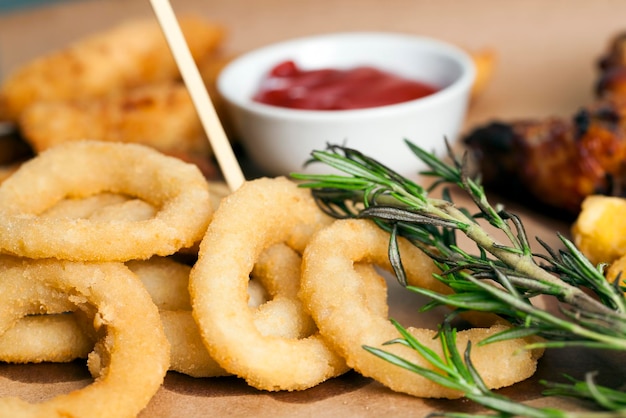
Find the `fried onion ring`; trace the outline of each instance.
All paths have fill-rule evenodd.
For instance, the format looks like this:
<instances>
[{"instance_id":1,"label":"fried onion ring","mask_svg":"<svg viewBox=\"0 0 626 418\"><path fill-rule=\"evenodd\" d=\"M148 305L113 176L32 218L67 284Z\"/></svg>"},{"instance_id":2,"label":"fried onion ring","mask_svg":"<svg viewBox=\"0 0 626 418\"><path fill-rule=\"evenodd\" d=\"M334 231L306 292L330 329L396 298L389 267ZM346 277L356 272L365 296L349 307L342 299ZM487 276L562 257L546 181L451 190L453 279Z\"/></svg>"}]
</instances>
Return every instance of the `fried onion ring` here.
<instances>
[{"instance_id":1,"label":"fried onion ring","mask_svg":"<svg viewBox=\"0 0 626 418\"><path fill-rule=\"evenodd\" d=\"M31 404L18 398L10 397L0 399L0 408L5 416L37 416L56 417L79 416L102 417L135 417L147 404L162 384L169 363L169 347L155 306L139 280L127 267L120 263L78 263L48 260L20 260L3 266L0 271L0 292L3 296L3 302L0 306L0 333L6 331L15 321L34 310L43 311L50 305L55 309L59 300L64 298L93 319L93 327L106 335L89 356L88 363L90 372L96 377L94 382L86 387L37 404Z\"/></svg>"},{"instance_id":2,"label":"fried onion ring","mask_svg":"<svg viewBox=\"0 0 626 418\"><path fill-rule=\"evenodd\" d=\"M170 370L185 374L197 378L225 376L231 374L226 371L212 358L204 345L197 325L194 320L191 311L161 311L161 320L168 340L171 344L171 351Z\"/></svg>"},{"instance_id":3,"label":"fried onion ring","mask_svg":"<svg viewBox=\"0 0 626 418\"><path fill-rule=\"evenodd\" d=\"M95 213L106 207L122 204L129 199L125 196L120 194L108 193L102 193L82 198L68 198L61 200L41 214L40 217L59 219L77 219L82 218L87 219Z\"/></svg>"},{"instance_id":4,"label":"fried onion ring","mask_svg":"<svg viewBox=\"0 0 626 418\"><path fill-rule=\"evenodd\" d=\"M130 270L136 274L145 286L153 301L160 310L191 310L191 304L188 290L189 276L191 267L166 257L153 257L148 260L132 260L126 263Z\"/></svg>"},{"instance_id":5,"label":"fried onion ring","mask_svg":"<svg viewBox=\"0 0 626 418\"><path fill-rule=\"evenodd\" d=\"M261 253L272 245L283 242L301 252L312 233L332 221L317 208L310 194L285 178L263 178L248 182L222 201L200 245L199 257L191 272L190 291L194 317L200 328L201 336L211 356L226 370L245 379L248 384L256 388L273 391L305 389L347 371L344 360L330 349L318 332L304 339L284 338L262 334L255 325L253 312L247 307L249 275Z\"/></svg>"},{"instance_id":6,"label":"fried onion ring","mask_svg":"<svg viewBox=\"0 0 626 418\"><path fill-rule=\"evenodd\" d=\"M47 362L68 362L81 358L87 358L89 353L94 349L95 339L86 331L74 313L31 315L23 318L0 336L0 361L19 364ZM223 376L228 375L209 355L200 337L199 331L190 310L160 310L159 314L167 340L171 346L169 370L199 378Z\"/></svg>"},{"instance_id":7,"label":"fried onion ring","mask_svg":"<svg viewBox=\"0 0 626 418\"><path fill-rule=\"evenodd\" d=\"M49 314L30 315L20 319L0 337L0 361L11 363L66 362L85 357L93 348L95 341L81 321L76 318L78 312L68 313L52 313L48 310ZM190 267L167 258L155 257L149 260L134 260L125 264L139 277L159 310L190 310L191 308L187 287ZM0 261L5 261L7 257L0 259Z\"/></svg>"},{"instance_id":8,"label":"fried onion ring","mask_svg":"<svg viewBox=\"0 0 626 418\"><path fill-rule=\"evenodd\" d=\"M196 377L205 377L220 376L226 374L209 356L200 339L198 329L191 315L191 305L188 288L191 267L167 257L154 257L148 260L132 260L125 264L136 274L145 286L153 301L160 310L166 333L172 346L172 361L171 370L187 374ZM263 266L270 261L260 260L261 270L249 281L248 290L248 305L250 309L257 309L267 302L268 295L262 283L268 281L264 276L274 277L280 274L279 268L287 267L284 262ZM269 325L265 324L265 329L270 329ZM189 345L189 349L184 348Z\"/></svg>"},{"instance_id":9,"label":"fried onion ring","mask_svg":"<svg viewBox=\"0 0 626 418\"><path fill-rule=\"evenodd\" d=\"M196 166L162 154L148 147L136 144L109 143L96 141L79 141L66 143L50 149L22 165L16 173L0 185L0 249L11 254L34 258L54 258L78 261L125 261L133 259L146 259L154 255L170 255L182 248L191 246L202 237L209 222L212 211L207 182ZM154 217L145 221L124 220L48 219L39 215L66 197L85 197L104 192L123 194L141 199L158 209Z\"/></svg>"},{"instance_id":10,"label":"fried onion ring","mask_svg":"<svg viewBox=\"0 0 626 418\"><path fill-rule=\"evenodd\" d=\"M301 256L295 250L283 243L279 243L267 248L259 257L250 275L265 288L269 300L256 308L254 312L254 324L261 334L266 336L270 335L288 338L305 338L315 333L317 329L311 317L305 311L297 295L299 290L301 273Z\"/></svg>"},{"instance_id":11,"label":"fried onion ring","mask_svg":"<svg viewBox=\"0 0 626 418\"><path fill-rule=\"evenodd\" d=\"M422 367L430 367L428 363L414 351L398 344L381 346L385 342L398 338L399 334L387 317L372 312L364 301L367 296L353 267L354 262L369 262L390 269L388 254L389 235L368 220L339 220L313 236L303 255L303 269L300 295L307 308L311 313L321 333L347 361L348 365L365 376L371 377L393 390L421 397L443 398L456 398L463 395L459 392L445 388L417 374L396 366L363 350L364 345L378 347L397 354ZM472 361L489 388L497 388L507 386L531 376L536 368L536 352L523 350L528 341L517 339L473 347ZM431 276L436 270L431 259L406 241L399 241L404 266L407 272L409 284L438 290L441 283ZM505 325L495 325L490 328L475 328L457 333L459 348L462 353L469 339L476 342L505 329ZM441 354L438 340L434 339L436 330L409 328L410 332L424 344Z\"/></svg>"},{"instance_id":12,"label":"fried onion ring","mask_svg":"<svg viewBox=\"0 0 626 418\"><path fill-rule=\"evenodd\" d=\"M87 335L71 313L53 314L30 315L23 318L17 322L0 336L0 361L11 363L69 362L79 358L86 358L94 346L94 340Z\"/></svg>"}]
</instances>

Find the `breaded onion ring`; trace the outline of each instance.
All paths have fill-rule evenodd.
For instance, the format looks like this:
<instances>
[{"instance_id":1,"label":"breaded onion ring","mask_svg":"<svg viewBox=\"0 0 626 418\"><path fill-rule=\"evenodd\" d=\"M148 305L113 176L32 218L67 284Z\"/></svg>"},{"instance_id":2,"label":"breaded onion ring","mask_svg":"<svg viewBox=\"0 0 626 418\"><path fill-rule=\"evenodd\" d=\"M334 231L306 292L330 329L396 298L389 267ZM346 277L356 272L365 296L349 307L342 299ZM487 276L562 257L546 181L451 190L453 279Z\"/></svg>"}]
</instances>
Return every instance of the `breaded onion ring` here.
<instances>
[{"instance_id":1,"label":"breaded onion ring","mask_svg":"<svg viewBox=\"0 0 626 418\"><path fill-rule=\"evenodd\" d=\"M383 276L381 276L371 264L356 263L358 264L354 264L354 270L357 272L364 287L363 299L369 310L375 314L385 317L387 317L389 311L389 307L387 297L387 284Z\"/></svg>"},{"instance_id":2,"label":"breaded onion ring","mask_svg":"<svg viewBox=\"0 0 626 418\"><path fill-rule=\"evenodd\" d=\"M267 292L269 300L257 307L254 313L254 321L256 327L262 335L271 335L286 338L305 338L315 333L317 329L310 315L304 311L302 304L297 295L300 287L301 265L301 256L295 250L283 243L279 243L267 248L259 257L252 271L251 276L264 287Z\"/></svg>"},{"instance_id":3,"label":"breaded onion ring","mask_svg":"<svg viewBox=\"0 0 626 418\"><path fill-rule=\"evenodd\" d=\"M383 343L399 337L398 332L387 318L371 311L364 300L367 296L359 277L354 271L353 262L373 263L389 269L388 248L390 236L368 220L339 220L313 236L303 255L303 269L300 295L318 326L320 332L347 361L348 365L365 376L371 377L395 391L422 397L451 398L461 397L461 393L443 387L417 374L396 366L364 350L363 345L378 347L397 354L420 366L430 367L427 361L407 347L397 344L382 347ZM517 339L480 346L474 345L472 352L472 361L489 388L497 388L507 386L531 376L536 368L536 354L523 348L529 342ZM435 271L432 260L406 241L399 241L404 266L407 272L409 284L438 290L442 284L431 276ZM460 351L464 352L468 339L476 342L505 329L505 325L495 325L488 329L476 328L459 332L457 338ZM441 352L435 330L409 328L412 334L431 349Z\"/></svg>"},{"instance_id":4,"label":"breaded onion ring","mask_svg":"<svg viewBox=\"0 0 626 418\"><path fill-rule=\"evenodd\" d=\"M0 361L19 364L47 362L68 362L81 358L86 358L94 348L95 341L74 313L32 315L24 317L0 336ZM190 310L160 310L159 314L167 340L171 346L169 370L200 378L230 375L211 358L200 337L199 331Z\"/></svg>"},{"instance_id":5,"label":"breaded onion ring","mask_svg":"<svg viewBox=\"0 0 626 418\"><path fill-rule=\"evenodd\" d=\"M93 350L94 342L84 331L70 312L63 314L52 314L30 315L19 320L0 336L0 361L11 363L69 362L79 358L85 358Z\"/></svg>"},{"instance_id":6,"label":"breaded onion ring","mask_svg":"<svg viewBox=\"0 0 626 418\"><path fill-rule=\"evenodd\" d=\"M199 378L225 376L230 374L221 367L210 355L201 339L199 329L192 315L191 311L161 311L160 314L162 323L168 340L171 344L171 351L170 370Z\"/></svg>"},{"instance_id":7,"label":"breaded onion ring","mask_svg":"<svg viewBox=\"0 0 626 418\"><path fill-rule=\"evenodd\" d=\"M63 199L40 215L39 217L61 219L88 219L94 221L112 221L116 220L133 221L143 221L154 217L157 211L151 204L139 199L131 199L121 194L103 193L95 195L84 198L75 198Z\"/></svg>"},{"instance_id":8,"label":"breaded onion ring","mask_svg":"<svg viewBox=\"0 0 626 418\"><path fill-rule=\"evenodd\" d=\"M153 257L148 260L131 260L126 263L130 270L136 274L145 286L153 301L160 310L191 310L191 304L188 290L189 276L191 267L166 257Z\"/></svg>"},{"instance_id":9,"label":"breaded onion ring","mask_svg":"<svg viewBox=\"0 0 626 418\"><path fill-rule=\"evenodd\" d=\"M167 338L171 345L171 353L170 370L196 377L213 377L229 375L209 354L200 336L199 329L192 316L188 288L190 267L168 258L153 257L152 259L127 262L128 267L140 277L158 308ZM275 248L279 245L267 249L256 264L248 285L248 307L254 311L255 325L267 335L285 336L289 338L296 338L306 333L310 334L316 329L309 316L300 310L287 308L302 305L289 303L277 304L267 300L271 294L283 294L283 290L276 287L278 281L291 290L294 297L299 287L294 288L291 282L300 280L300 256L289 247ZM268 285L273 286L269 292L263 287ZM269 303L274 309L263 308Z\"/></svg>"},{"instance_id":10,"label":"breaded onion ring","mask_svg":"<svg viewBox=\"0 0 626 418\"><path fill-rule=\"evenodd\" d=\"M120 194L106 193L107 192L81 198L76 198L72 197L61 200L40 214L40 217L55 219L87 219L94 214L107 207L120 205L128 201L128 197Z\"/></svg>"},{"instance_id":11,"label":"breaded onion ring","mask_svg":"<svg viewBox=\"0 0 626 418\"><path fill-rule=\"evenodd\" d=\"M79 141L62 144L46 151L21 166L16 173L0 185L0 249L11 254L34 258L54 258L79 261L125 261L133 259L146 259L154 255L170 255L182 248L191 246L202 237L209 222L212 211L207 182L196 166L162 154L148 147L136 144L109 143L94 141ZM39 215L66 197L85 197L103 192L109 192L136 197L159 209L154 217L146 221L122 220L60 219L48 219Z\"/></svg>"},{"instance_id":12,"label":"breaded onion ring","mask_svg":"<svg viewBox=\"0 0 626 418\"><path fill-rule=\"evenodd\" d=\"M33 416L58 417L79 416L102 417L134 417L145 407L161 385L168 368L169 348L156 308L145 289L135 275L122 263L79 263L49 260L19 260L0 269L0 292L3 296L3 301L0 305L0 334L8 329L16 320L32 312L33 308L44 311L49 303L55 310L59 299L64 298L93 319L93 327L106 335L96 345L96 349L89 355L88 364L90 372L97 377L91 385L37 404L31 404L20 399L11 397L0 399L0 409L5 417Z\"/></svg>"},{"instance_id":13,"label":"breaded onion ring","mask_svg":"<svg viewBox=\"0 0 626 418\"><path fill-rule=\"evenodd\" d=\"M300 254L283 242L270 247L263 252L255 264L252 273L253 280L247 288L250 294L250 285L257 281L266 289L268 301L260 305L254 312L255 325L261 334L266 335L281 336L285 338L305 338L316 332L317 328L312 318L304 309L298 295L300 287L301 267L302 260ZM358 264L355 268L366 286L368 298L367 302L370 309L382 315L387 315L388 308L387 301L386 283L384 278L378 273L372 265Z\"/></svg>"},{"instance_id":14,"label":"breaded onion ring","mask_svg":"<svg viewBox=\"0 0 626 418\"><path fill-rule=\"evenodd\" d=\"M262 252L274 244L282 242L301 252L311 234L332 221L318 209L310 194L285 178L263 179L248 182L222 201L200 245L199 257L191 272L190 291L194 317L199 326L204 343L212 357L227 371L243 378L253 387L266 390L299 390L311 387L347 370L344 360L330 349L318 332L304 339L289 339L262 334L255 326L253 312L247 307L249 275Z\"/></svg>"}]
</instances>

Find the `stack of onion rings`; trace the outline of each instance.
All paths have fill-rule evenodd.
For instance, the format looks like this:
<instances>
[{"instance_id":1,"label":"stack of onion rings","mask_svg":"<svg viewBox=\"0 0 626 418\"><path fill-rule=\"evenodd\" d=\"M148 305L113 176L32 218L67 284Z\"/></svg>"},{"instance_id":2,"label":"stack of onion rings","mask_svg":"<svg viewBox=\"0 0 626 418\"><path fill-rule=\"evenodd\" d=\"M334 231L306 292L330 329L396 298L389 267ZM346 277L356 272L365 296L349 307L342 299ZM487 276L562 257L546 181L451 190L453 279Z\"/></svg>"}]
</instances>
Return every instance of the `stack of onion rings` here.
<instances>
[{"instance_id":1,"label":"stack of onion rings","mask_svg":"<svg viewBox=\"0 0 626 418\"><path fill-rule=\"evenodd\" d=\"M155 255L168 255L193 245L203 236L213 211L206 181L197 167L159 153L148 147L129 144L84 141L66 144L43 153L24 164L0 186L1 251L18 257L3 255L0 259L0 284L3 301L0 311L0 353L4 362L66 361L85 356L89 346L88 367L95 381L85 388L35 405L13 398L0 398L0 410L11 416L29 415L46 416L136 416L146 405L161 385L170 363L170 348L158 310L142 282L121 261L151 258ZM55 341L42 356L44 346L35 331L42 331ZM73 200L83 200L78 204L66 203ZM61 201L60 208L50 209ZM56 339L62 333L66 339Z\"/></svg>"},{"instance_id":2,"label":"stack of onion rings","mask_svg":"<svg viewBox=\"0 0 626 418\"><path fill-rule=\"evenodd\" d=\"M22 276L13 283L0 277L0 291L8 301L0 307L0 361L19 362L66 361L86 356L95 383L82 390L35 405L14 399L0 399L0 410L54 414L92 411L98 404L101 392L132 417L142 409L157 389L167 369L197 377L238 375L255 388L272 391L306 389L353 368L397 391L425 397L456 397L461 396L367 353L362 345L378 346L399 336L388 320L387 285L373 265L388 267L388 235L368 221L335 221L322 213L307 190L284 178L253 180L229 196L210 195L208 184L196 167L140 145L84 141L68 143L48 150L27 163L0 187L0 254L0 271L7 277ZM521 351L526 341L515 340L474 349L473 360L489 386L495 388L521 381L535 371L536 353ZM409 283L446 293L450 290L431 276L436 270L431 259L403 240L400 245ZM155 361L157 371L144 383L129 378L125 386L118 385L120 356L134 360L134 348L118 342L120 335L145 334L147 326L155 334L143 343L128 337L144 353L133 374ZM502 324L486 329L474 329L458 334L459 344L481 339L503 329ZM193 267L163 256L182 253L198 258ZM418 363L414 353L396 345L384 347ZM423 342L429 345L435 331L410 329ZM495 375L482 365L507 362ZM100 408L96 413L120 415L117 409ZM110 283L109 296L101 289L106 276ZM122 390L133 395L116 404ZM125 304L130 294L135 301L120 307L109 298ZM80 172L84 161L90 161L89 173ZM146 343L159 345L147 350ZM97 240L98 248L88 246ZM84 400L94 395L97 401Z\"/></svg>"},{"instance_id":3,"label":"stack of onion rings","mask_svg":"<svg viewBox=\"0 0 626 418\"><path fill-rule=\"evenodd\" d=\"M170 370L196 377L213 377L230 375L212 359L201 340L198 328L192 316L188 285L191 267L168 257L154 257L148 260L131 260L125 264L138 276L150 295L153 303L157 306L167 339L171 343ZM13 363L66 362L86 357L93 348L96 338L90 334L82 319L68 313L58 314L51 313L25 316L0 336L0 360ZM294 302L276 304L267 300L272 293L280 299L289 291L294 298L299 287L293 288L292 283L299 282L301 256L286 255L293 250L285 246L275 246L283 248L269 248L258 260L248 287L249 298L248 303L254 314L256 326L268 334L292 338L314 332L315 326L308 315L297 309L280 309L281 304L289 307L300 306ZM68 308L64 304L56 310L64 311ZM273 286L268 292L263 285ZM3 260L0 256L0 267Z\"/></svg>"}]
</instances>

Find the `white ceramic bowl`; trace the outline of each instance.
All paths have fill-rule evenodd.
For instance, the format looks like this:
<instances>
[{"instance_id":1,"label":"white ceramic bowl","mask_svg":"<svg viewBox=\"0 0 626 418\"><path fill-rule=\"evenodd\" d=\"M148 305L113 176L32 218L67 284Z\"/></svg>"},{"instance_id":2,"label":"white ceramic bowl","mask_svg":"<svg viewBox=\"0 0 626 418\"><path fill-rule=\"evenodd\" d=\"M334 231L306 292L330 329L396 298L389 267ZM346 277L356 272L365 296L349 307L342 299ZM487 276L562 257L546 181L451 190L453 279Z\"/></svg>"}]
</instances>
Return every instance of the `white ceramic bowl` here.
<instances>
[{"instance_id":1,"label":"white ceramic bowl","mask_svg":"<svg viewBox=\"0 0 626 418\"><path fill-rule=\"evenodd\" d=\"M403 141L407 139L438 155L445 151L444 137L453 142L459 133L466 113L470 89L476 74L471 58L459 48L437 40L418 36L389 33L356 32L323 35L287 41L261 48L238 57L223 70L218 79L218 90L226 101L235 132L253 162L267 175L286 175L293 172L319 173L333 171L321 163L302 167L312 151L325 149L328 143L343 145L356 149L378 160L404 175L411 176L425 168ZM252 98L259 88L261 81L274 66L286 60L292 60L303 69L328 68L350 68L362 65L370 65L412 79L431 84L440 90L429 96L403 103L366 109L327 111L289 109L255 102Z\"/></svg>"}]
</instances>

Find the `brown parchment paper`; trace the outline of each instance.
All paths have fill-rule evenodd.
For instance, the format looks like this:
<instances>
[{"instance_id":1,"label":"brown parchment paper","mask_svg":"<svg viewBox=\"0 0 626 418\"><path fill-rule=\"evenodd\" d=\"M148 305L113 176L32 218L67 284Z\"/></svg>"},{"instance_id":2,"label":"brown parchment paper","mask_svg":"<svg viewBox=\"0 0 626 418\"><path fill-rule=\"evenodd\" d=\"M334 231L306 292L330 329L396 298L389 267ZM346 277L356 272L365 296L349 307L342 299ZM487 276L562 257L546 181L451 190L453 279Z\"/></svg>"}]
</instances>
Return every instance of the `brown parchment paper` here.
<instances>
[{"instance_id":1,"label":"brown parchment paper","mask_svg":"<svg viewBox=\"0 0 626 418\"><path fill-rule=\"evenodd\" d=\"M176 13L195 12L221 23L229 30L224 48L227 52L238 53L279 40L319 33L354 30L385 30L432 36L472 50L491 47L497 54L497 69L487 89L471 107L466 122L466 130L489 120L571 114L591 100L597 59L611 37L626 26L626 2L615 0L498 1L494 0L455 1L451 0L255 0L171 0ZM478 408L466 401L423 400L391 392L377 383L351 372L306 391L270 393L254 390L237 378L195 379L169 372L163 386L140 416L145 417L247 416L274 417L339 416L343 417L424 416L433 411L480 412ZM153 15L147 0L84 0L31 8L0 15L0 76L33 58L76 39L129 18ZM611 384L624 383L623 357L591 351L569 349L549 351L540 362L535 377L500 392L525 403L579 410L590 406L584 402L540 397L540 379L559 380L563 372L579 377L586 370L598 370L600 382ZM20 396L31 401L37 401L89 384L91 380L83 363L47 364L23 366L0 364L0 396ZM511 204L510 208L521 215L531 237L538 236L558 248L557 231L567 234L570 227L567 222ZM390 298L393 316L422 324L436 325L438 318L417 315L418 301L410 300L405 293L392 286Z\"/></svg>"}]
</instances>

